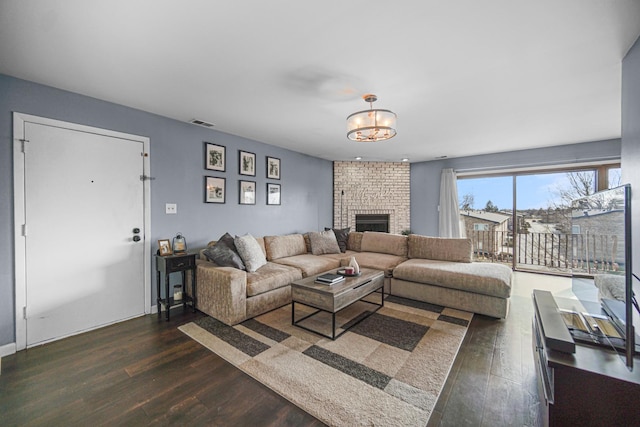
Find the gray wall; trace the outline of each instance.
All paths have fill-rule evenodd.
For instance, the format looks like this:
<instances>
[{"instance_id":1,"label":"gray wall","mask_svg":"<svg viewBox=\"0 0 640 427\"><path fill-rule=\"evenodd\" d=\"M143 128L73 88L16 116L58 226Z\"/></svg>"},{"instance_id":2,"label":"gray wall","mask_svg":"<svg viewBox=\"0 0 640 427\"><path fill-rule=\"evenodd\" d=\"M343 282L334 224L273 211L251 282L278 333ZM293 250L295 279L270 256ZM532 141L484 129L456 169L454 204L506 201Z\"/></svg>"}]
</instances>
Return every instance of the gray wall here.
<instances>
[{"instance_id":1,"label":"gray wall","mask_svg":"<svg viewBox=\"0 0 640 427\"><path fill-rule=\"evenodd\" d=\"M464 171L502 169L529 167L543 165L554 165L578 163L598 159L614 159L620 157L621 149L621 143L620 139L566 145L537 149L523 150L486 155L455 158L411 164L411 229L413 233L435 236L439 236L438 227L438 208L440 192L440 176L443 168L452 168L457 171Z\"/></svg>"},{"instance_id":2,"label":"gray wall","mask_svg":"<svg viewBox=\"0 0 640 427\"><path fill-rule=\"evenodd\" d=\"M632 202L632 245L633 251L632 270L640 276L640 37L624 58L622 66L622 158L623 182L631 184Z\"/></svg>"},{"instance_id":3,"label":"gray wall","mask_svg":"<svg viewBox=\"0 0 640 427\"><path fill-rule=\"evenodd\" d=\"M99 100L17 79L0 74L0 251L0 346L14 342L14 290L12 124L12 111L122 132L150 137L151 183L151 234L146 236L154 243L160 238L171 238L180 230L185 236L190 248L202 247L228 230L232 234L251 233L257 236L319 230L332 224L332 163L258 142L181 122ZM257 205L238 205L238 149L256 153L257 171L256 177L242 177L257 182ZM282 206L266 206L265 155L281 158ZM223 173L208 173L204 168L204 153L203 140L227 147L227 171ZM204 204L204 176L208 175L227 177L227 194L226 205ZM168 215L164 213L166 203L178 203L178 215ZM155 276L152 281L152 293L155 300ZM96 242L86 242L88 247Z\"/></svg>"}]
</instances>

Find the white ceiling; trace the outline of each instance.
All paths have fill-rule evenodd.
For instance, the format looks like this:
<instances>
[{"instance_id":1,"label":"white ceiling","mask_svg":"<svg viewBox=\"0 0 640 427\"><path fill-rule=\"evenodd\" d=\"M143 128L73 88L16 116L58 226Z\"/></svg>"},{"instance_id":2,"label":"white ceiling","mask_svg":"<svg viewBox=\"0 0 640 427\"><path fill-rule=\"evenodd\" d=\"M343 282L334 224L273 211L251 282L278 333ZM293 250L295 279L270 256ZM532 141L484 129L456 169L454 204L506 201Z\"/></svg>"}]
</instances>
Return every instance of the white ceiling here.
<instances>
[{"instance_id":1,"label":"white ceiling","mask_svg":"<svg viewBox=\"0 0 640 427\"><path fill-rule=\"evenodd\" d=\"M0 0L0 72L184 121L195 118L214 123L216 129L326 159L347 161L360 154L366 160L396 161L408 156L412 162L581 142L621 137L621 60L640 33L640 0L429 0L409 1L353 0L310 2L295 0L260 0L222 1L200 0ZM398 136L386 142L364 144L347 141L345 119L350 113L369 108L360 97L367 92L379 95L374 107L391 109L398 114Z\"/></svg>"}]
</instances>

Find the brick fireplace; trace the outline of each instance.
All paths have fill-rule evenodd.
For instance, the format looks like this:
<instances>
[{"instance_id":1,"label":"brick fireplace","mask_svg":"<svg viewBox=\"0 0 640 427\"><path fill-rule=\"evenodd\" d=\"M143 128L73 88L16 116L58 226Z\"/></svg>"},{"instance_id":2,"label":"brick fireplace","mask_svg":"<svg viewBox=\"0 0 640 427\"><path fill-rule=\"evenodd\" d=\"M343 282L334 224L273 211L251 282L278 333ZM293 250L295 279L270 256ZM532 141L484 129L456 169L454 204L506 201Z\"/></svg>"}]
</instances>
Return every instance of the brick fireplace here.
<instances>
[{"instance_id":1,"label":"brick fireplace","mask_svg":"<svg viewBox=\"0 0 640 427\"><path fill-rule=\"evenodd\" d=\"M369 219L368 224L365 228L371 229L370 225L377 222L381 225L383 221L373 221L377 218L388 218L387 222L388 232L398 234L410 228L410 164L399 162L334 162L334 228L341 228L351 227L351 231L356 231L356 217Z\"/></svg>"}]
</instances>

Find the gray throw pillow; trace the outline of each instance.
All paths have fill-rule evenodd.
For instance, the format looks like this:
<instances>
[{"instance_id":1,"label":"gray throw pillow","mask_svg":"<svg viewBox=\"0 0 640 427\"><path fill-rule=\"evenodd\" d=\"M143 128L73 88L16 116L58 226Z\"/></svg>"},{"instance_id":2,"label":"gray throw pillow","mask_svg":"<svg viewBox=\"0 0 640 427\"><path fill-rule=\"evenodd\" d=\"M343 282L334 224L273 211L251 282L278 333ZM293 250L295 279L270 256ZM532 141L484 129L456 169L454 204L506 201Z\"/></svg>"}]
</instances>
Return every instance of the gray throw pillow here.
<instances>
[{"instance_id":1,"label":"gray throw pillow","mask_svg":"<svg viewBox=\"0 0 640 427\"><path fill-rule=\"evenodd\" d=\"M337 229L333 228L325 227L325 231L333 230L339 247L340 248L340 252L345 253L347 249L348 238L350 229L349 227L342 229Z\"/></svg>"},{"instance_id":2,"label":"gray throw pillow","mask_svg":"<svg viewBox=\"0 0 640 427\"><path fill-rule=\"evenodd\" d=\"M235 249L234 241L230 234L227 233L218 240L214 246L208 248L203 251L206 257L220 266L224 266L233 267L242 270L247 270L241 258Z\"/></svg>"},{"instance_id":3,"label":"gray throw pillow","mask_svg":"<svg viewBox=\"0 0 640 427\"><path fill-rule=\"evenodd\" d=\"M310 232L309 237L311 245L312 254L315 255L342 253L341 252L337 242L335 234L332 230L328 230L321 232Z\"/></svg>"},{"instance_id":4,"label":"gray throw pillow","mask_svg":"<svg viewBox=\"0 0 640 427\"><path fill-rule=\"evenodd\" d=\"M237 250L245 265L248 272L254 272L267 263L266 257L256 239L251 234L247 234L243 236L235 236L234 242Z\"/></svg>"},{"instance_id":5,"label":"gray throw pillow","mask_svg":"<svg viewBox=\"0 0 640 427\"><path fill-rule=\"evenodd\" d=\"M233 236L227 232L222 236L218 239L218 242L223 242L231 249L237 254L237 249L236 249Z\"/></svg>"}]
</instances>

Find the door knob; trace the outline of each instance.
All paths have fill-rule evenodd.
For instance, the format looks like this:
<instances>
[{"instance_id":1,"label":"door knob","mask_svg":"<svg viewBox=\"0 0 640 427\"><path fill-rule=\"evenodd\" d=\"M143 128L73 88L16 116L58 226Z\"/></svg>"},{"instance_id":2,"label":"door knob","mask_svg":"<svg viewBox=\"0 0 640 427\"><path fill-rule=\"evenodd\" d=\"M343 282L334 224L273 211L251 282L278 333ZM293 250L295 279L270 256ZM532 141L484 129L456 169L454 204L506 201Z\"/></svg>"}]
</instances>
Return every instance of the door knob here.
<instances>
[{"instance_id":1,"label":"door knob","mask_svg":"<svg viewBox=\"0 0 640 427\"><path fill-rule=\"evenodd\" d=\"M138 228L134 228L133 231L134 234L138 234L140 233L140 229Z\"/></svg>"},{"instance_id":2,"label":"door knob","mask_svg":"<svg viewBox=\"0 0 640 427\"><path fill-rule=\"evenodd\" d=\"M141 240L140 236L136 235L134 236L133 237L133 241L136 242L140 241Z\"/></svg>"}]
</instances>

